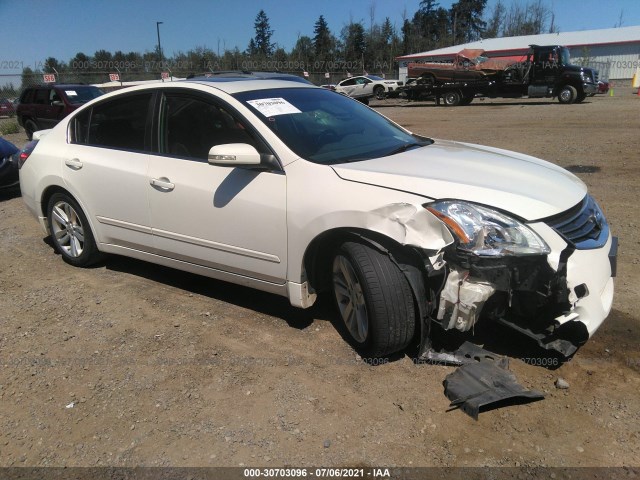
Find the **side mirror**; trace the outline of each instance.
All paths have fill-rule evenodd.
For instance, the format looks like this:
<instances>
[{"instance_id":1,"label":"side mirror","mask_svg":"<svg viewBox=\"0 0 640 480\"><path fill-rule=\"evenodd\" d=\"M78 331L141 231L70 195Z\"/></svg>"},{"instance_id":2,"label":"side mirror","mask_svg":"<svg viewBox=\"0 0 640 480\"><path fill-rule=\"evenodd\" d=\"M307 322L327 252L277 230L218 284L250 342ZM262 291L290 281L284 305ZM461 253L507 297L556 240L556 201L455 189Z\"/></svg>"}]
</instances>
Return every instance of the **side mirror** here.
<instances>
[{"instance_id":1,"label":"side mirror","mask_svg":"<svg viewBox=\"0 0 640 480\"><path fill-rule=\"evenodd\" d=\"M213 165L228 166L257 166L261 164L261 156L257 150L249 144L237 143L216 145L211 148L208 155L208 162Z\"/></svg>"},{"instance_id":2,"label":"side mirror","mask_svg":"<svg viewBox=\"0 0 640 480\"><path fill-rule=\"evenodd\" d=\"M52 102L52 106L64 106L64 102L63 102L59 100L56 100Z\"/></svg>"}]
</instances>

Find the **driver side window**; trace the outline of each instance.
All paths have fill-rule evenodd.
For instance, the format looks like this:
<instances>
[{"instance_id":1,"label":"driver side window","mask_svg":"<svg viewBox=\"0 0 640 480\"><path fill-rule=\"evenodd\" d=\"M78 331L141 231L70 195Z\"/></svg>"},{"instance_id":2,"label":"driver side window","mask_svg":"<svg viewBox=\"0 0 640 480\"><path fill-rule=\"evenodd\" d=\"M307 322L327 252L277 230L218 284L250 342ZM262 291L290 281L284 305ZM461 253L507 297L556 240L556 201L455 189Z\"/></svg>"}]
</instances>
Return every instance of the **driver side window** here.
<instances>
[{"instance_id":1,"label":"driver side window","mask_svg":"<svg viewBox=\"0 0 640 480\"><path fill-rule=\"evenodd\" d=\"M241 143L253 145L258 151L265 151L260 147L260 143L248 129L245 124L224 108L196 96L169 92L164 95L161 112L159 136L159 145L160 153L173 156L207 161L209 150L216 145L234 143Z\"/></svg>"}]
</instances>

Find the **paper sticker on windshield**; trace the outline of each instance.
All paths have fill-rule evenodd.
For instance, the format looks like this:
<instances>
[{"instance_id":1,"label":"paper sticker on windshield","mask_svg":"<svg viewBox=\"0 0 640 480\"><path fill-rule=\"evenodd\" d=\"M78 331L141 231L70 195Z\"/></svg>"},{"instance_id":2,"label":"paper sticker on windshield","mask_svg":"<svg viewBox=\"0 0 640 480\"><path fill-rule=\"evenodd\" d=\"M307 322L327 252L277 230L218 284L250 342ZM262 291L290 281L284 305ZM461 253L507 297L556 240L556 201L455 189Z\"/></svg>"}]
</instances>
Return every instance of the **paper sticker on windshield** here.
<instances>
[{"instance_id":1,"label":"paper sticker on windshield","mask_svg":"<svg viewBox=\"0 0 640 480\"><path fill-rule=\"evenodd\" d=\"M65 90L65 93L69 96L77 96L77 92L73 90Z\"/></svg>"},{"instance_id":2,"label":"paper sticker on windshield","mask_svg":"<svg viewBox=\"0 0 640 480\"><path fill-rule=\"evenodd\" d=\"M270 98L266 99L259 99L246 101L266 117L270 117L279 115L288 114L301 113L301 111L283 98Z\"/></svg>"}]
</instances>

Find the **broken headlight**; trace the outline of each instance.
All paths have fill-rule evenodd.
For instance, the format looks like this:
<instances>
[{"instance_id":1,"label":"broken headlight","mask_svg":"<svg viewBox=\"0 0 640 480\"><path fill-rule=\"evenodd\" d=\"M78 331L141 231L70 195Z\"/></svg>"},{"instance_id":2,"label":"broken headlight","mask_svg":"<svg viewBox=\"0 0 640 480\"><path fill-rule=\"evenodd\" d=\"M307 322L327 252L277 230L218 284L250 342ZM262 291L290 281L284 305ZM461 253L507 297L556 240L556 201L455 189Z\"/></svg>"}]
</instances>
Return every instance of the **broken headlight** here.
<instances>
[{"instance_id":1,"label":"broken headlight","mask_svg":"<svg viewBox=\"0 0 640 480\"><path fill-rule=\"evenodd\" d=\"M459 242L458 248L480 256L499 256L548 254L550 250L546 243L529 227L510 217L494 210L467 202L450 200L437 202L424 206L447 225Z\"/></svg>"}]
</instances>

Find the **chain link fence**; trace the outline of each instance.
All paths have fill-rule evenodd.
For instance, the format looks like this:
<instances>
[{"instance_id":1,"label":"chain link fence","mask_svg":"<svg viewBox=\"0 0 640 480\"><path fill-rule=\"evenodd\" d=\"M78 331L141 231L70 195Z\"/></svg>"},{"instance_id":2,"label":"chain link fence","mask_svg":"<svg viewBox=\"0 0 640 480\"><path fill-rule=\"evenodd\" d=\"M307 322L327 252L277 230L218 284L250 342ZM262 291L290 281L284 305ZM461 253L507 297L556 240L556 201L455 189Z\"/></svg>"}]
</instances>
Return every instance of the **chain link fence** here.
<instances>
[{"instance_id":1,"label":"chain link fence","mask_svg":"<svg viewBox=\"0 0 640 480\"><path fill-rule=\"evenodd\" d=\"M58 74L8 74L0 75L0 101L17 101L22 93L26 88L47 83L96 85L107 91L132 85L143 82L158 81L168 82L183 79L191 75L210 75L214 76L216 72L178 70L174 71L168 69L163 72L122 72L86 71L62 72ZM375 71L364 71L361 65L352 65L356 68L325 71L312 71L300 69L275 70L262 67L261 62L241 62L239 69L233 69L233 71L267 71L290 74L305 78L315 85L321 85L334 84L349 76L368 74L375 75L385 78L397 78L397 73L382 68Z\"/></svg>"},{"instance_id":2,"label":"chain link fence","mask_svg":"<svg viewBox=\"0 0 640 480\"><path fill-rule=\"evenodd\" d=\"M122 71L116 68L113 72L97 71L66 71L55 74L34 73L30 74L0 74L0 134L14 133L19 130L16 115L19 100L25 89L49 83L62 84L78 84L95 85L107 92L147 82L164 82L179 81L189 76L214 75L222 70L219 65L215 65L216 70L205 71L196 68L188 70L167 68L160 72L157 65L150 71ZM372 71L364 71L360 62L347 63L343 62L316 62L316 70L302 70L303 63L298 64L289 62L283 65L291 68L278 70L279 64L272 62L243 60L236 63L239 68L232 68L225 71L265 71L292 74L308 80L315 85L332 85L347 77L365 74L376 75L385 78L397 78L397 74L385 64L378 65L379 69Z\"/></svg>"}]
</instances>

